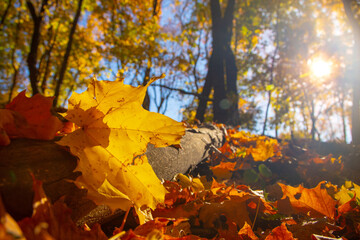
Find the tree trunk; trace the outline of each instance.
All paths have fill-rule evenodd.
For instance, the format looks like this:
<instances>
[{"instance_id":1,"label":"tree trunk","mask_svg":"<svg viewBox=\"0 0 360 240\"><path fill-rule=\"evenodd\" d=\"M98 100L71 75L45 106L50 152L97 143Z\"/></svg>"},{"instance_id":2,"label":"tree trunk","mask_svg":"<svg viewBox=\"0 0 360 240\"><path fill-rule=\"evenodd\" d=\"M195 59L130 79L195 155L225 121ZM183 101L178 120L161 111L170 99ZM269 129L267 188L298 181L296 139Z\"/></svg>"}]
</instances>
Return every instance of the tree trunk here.
<instances>
[{"instance_id":1,"label":"tree trunk","mask_svg":"<svg viewBox=\"0 0 360 240\"><path fill-rule=\"evenodd\" d=\"M45 7L47 6L48 0L42 0L39 14L37 14L33 4L32 3L32 2L28 0L26 3L31 15L33 22L34 27L31 42L30 51L27 60L29 71L29 76L33 95L39 93L38 86L37 87L38 79L38 74L37 61L38 49L40 41L41 33L40 33L43 16L45 11Z\"/></svg>"},{"instance_id":2,"label":"tree trunk","mask_svg":"<svg viewBox=\"0 0 360 240\"><path fill-rule=\"evenodd\" d=\"M233 0L228 2L224 17L224 25L226 25L225 46L225 61L226 91L226 95L230 105L228 111L228 118L227 123L233 125L239 124L240 116L239 118L238 103L239 99L237 89L237 71L236 60L233 52L231 48L232 31L233 25L234 11L235 1Z\"/></svg>"},{"instance_id":3,"label":"tree trunk","mask_svg":"<svg viewBox=\"0 0 360 240\"><path fill-rule=\"evenodd\" d=\"M232 29L233 15L235 0L229 0L225 12L224 17L222 17L219 0L211 0L210 2L212 22L212 29L213 47L211 56L209 61L208 72L197 110L196 118L201 121L203 121L208 97L212 89L214 89L213 110L214 117L213 120L217 122L233 124L237 124L239 119L238 110L237 79L237 71L235 57L230 46L232 34Z\"/></svg>"},{"instance_id":4,"label":"tree trunk","mask_svg":"<svg viewBox=\"0 0 360 240\"><path fill-rule=\"evenodd\" d=\"M144 86L149 82L150 78L151 68L152 63L152 59L149 55L148 59L148 63L147 66L145 70L145 74L144 76L142 85ZM153 8L152 15L153 17L157 16L160 10L161 0L153 0L153 4L152 2ZM150 108L150 97L147 89L146 94L142 105L144 109L149 110Z\"/></svg>"},{"instance_id":5,"label":"tree trunk","mask_svg":"<svg viewBox=\"0 0 360 240\"><path fill-rule=\"evenodd\" d=\"M352 75L353 77L352 81L353 93L353 101L351 118L352 126L351 132L352 134L352 143L357 145L360 144L360 86L359 78L360 70L359 72L360 56L360 25L354 15L354 13L351 7L353 0L342 0L344 8L346 14L353 31L354 36L354 40L353 53L354 54L353 61L353 69L354 71Z\"/></svg>"},{"instance_id":6,"label":"tree trunk","mask_svg":"<svg viewBox=\"0 0 360 240\"><path fill-rule=\"evenodd\" d=\"M359 78L360 70L359 72L360 56L360 27L359 25L357 30L354 30L355 41L354 42L354 52L355 56L354 57L353 68L355 72L354 71L352 82L353 93L352 106L352 139L352 143L358 145L360 144L360 85Z\"/></svg>"},{"instance_id":7,"label":"tree trunk","mask_svg":"<svg viewBox=\"0 0 360 240\"><path fill-rule=\"evenodd\" d=\"M46 63L44 72L43 77L41 83L41 90L44 95L46 88L47 90L47 82L49 77L51 64L51 57L52 51L55 45L55 40L56 42L57 34L60 26L60 22L55 30L54 37L52 33L52 29L51 27L51 31L49 39L49 47L46 51L45 56L46 54Z\"/></svg>"},{"instance_id":8,"label":"tree trunk","mask_svg":"<svg viewBox=\"0 0 360 240\"><path fill-rule=\"evenodd\" d=\"M81 14L81 11L83 0L79 0L78 5L78 7L73 21L69 35L69 37L65 54L63 60L60 70L59 74L59 78L56 84L55 94L54 95L55 97L53 102L53 106L57 106L58 98L60 93L60 89L63 81L67 66L69 57L71 52L73 38L76 28L79 19Z\"/></svg>"},{"instance_id":9,"label":"tree trunk","mask_svg":"<svg viewBox=\"0 0 360 240\"><path fill-rule=\"evenodd\" d=\"M142 86L146 86L150 79L151 65L151 63L150 62L145 70ZM149 110L150 108L150 97L147 89L142 105L144 109ZM151 61L151 58L149 58L149 61Z\"/></svg>"},{"instance_id":10,"label":"tree trunk","mask_svg":"<svg viewBox=\"0 0 360 240\"><path fill-rule=\"evenodd\" d=\"M204 122L204 118L206 110L207 104L209 97L210 94L213 87L213 84L211 76L212 72L209 70L214 68L213 67L210 68L213 64L214 60L214 55L211 55L210 58L209 62L209 69L205 79L205 83L203 89L199 98L199 103L196 114L196 119L200 121L200 122Z\"/></svg>"},{"instance_id":11,"label":"tree trunk","mask_svg":"<svg viewBox=\"0 0 360 240\"><path fill-rule=\"evenodd\" d=\"M341 97L340 101L341 115L342 122L343 134L344 143L347 143L347 135L346 120L345 107L344 94L342 94Z\"/></svg>"},{"instance_id":12,"label":"tree trunk","mask_svg":"<svg viewBox=\"0 0 360 240\"><path fill-rule=\"evenodd\" d=\"M2 27L3 26L7 15L9 10L12 5L12 0L9 0L6 8L4 12L1 17L0 25L1 29Z\"/></svg>"},{"instance_id":13,"label":"tree trunk","mask_svg":"<svg viewBox=\"0 0 360 240\"><path fill-rule=\"evenodd\" d=\"M12 81L9 93L8 102L9 103L11 102L13 94L14 91L17 83L18 76L21 63L19 63L19 66L16 66L16 47L15 47L12 49L11 60L11 64L14 71L13 78L12 76ZM20 25L19 21L16 25L15 37L14 40L15 46L19 46L18 45L19 35L20 29ZM20 18L20 11L18 14L18 18Z\"/></svg>"}]
</instances>

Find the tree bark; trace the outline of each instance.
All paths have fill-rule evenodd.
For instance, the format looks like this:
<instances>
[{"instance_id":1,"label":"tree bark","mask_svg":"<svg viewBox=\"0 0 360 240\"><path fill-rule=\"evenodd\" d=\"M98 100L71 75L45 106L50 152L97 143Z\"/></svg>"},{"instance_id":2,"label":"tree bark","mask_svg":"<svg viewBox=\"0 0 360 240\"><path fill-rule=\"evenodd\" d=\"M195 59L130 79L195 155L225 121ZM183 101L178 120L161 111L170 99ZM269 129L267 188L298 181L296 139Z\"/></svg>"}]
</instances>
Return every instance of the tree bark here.
<instances>
[{"instance_id":1,"label":"tree bark","mask_svg":"<svg viewBox=\"0 0 360 240\"><path fill-rule=\"evenodd\" d=\"M60 70L59 74L59 78L56 84L55 94L54 95L55 97L53 102L53 106L57 106L58 99L60 92L61 85L62 85L66 70L68 62L68 61L71 51L73 39L77 24L81 14L81 11L83 0L79 0L78 5L78 7L73 21L69 35L66 51L63 60Z\"/></svg>"},{"instance_id":2,"label":"tree bark","mask_svg":"<svg viewBox=\"0 0 360 240\"><path fill-rule=\"evenodd\" d=\"M360 72L359 68L360 60L360 25L354 15L351 5L354 0L342 0L344 8L346 14L353 31L354 36L354 40L353 53L354 54L353 61L353 69L354 71L352 75L353 76L352 83L353 93L353 97L352 102L353 102L351 118L352 126L351 130L352 136L352 143L357 145L360 144L360 87L359 76Z\"/></svg>"},{"instance_id":3,"label":"tree bark","mask_svg":"<svg viewBox=\"0 0 360 240\"><path fill-rule=\"evenodd\" d=\"M29 76L33 95L39 93L38 86L37 87L38 80L38 76L39 74L37 66L37 61L38 49L40 42L41 33L40 33L42 22L43 17L45 9L48 3L48 0L42 0L40 10L41 11L37 14L35 9L34 6L31 1L27 0L26 3L32 18L34 27L31 42L30 51L27 60L29 71Z\"/></svg>"}]
</instances>

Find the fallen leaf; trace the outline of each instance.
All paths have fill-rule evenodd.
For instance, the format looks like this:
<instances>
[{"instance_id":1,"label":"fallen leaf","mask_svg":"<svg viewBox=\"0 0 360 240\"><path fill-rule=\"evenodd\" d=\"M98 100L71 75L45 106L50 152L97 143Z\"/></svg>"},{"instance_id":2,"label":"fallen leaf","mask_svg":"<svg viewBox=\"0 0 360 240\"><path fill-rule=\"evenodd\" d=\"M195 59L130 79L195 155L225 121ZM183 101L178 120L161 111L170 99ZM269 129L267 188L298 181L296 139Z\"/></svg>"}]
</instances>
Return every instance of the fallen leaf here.
<instances>
[{"instance_id":1,"label":"fallen leaf","mask_svg":"<svg viewBox=\"0 0 360 240\"><path fill-rule=\"evenodd\" d=\"M217 181L221 181L225 179L230 179L233 173L231 172L236 170L234 168L236 164L236 162L220 162L220 164L215 166L211 167L210 168L217 179Z\"/></svg>"},{"instance_id":2,"label":"fallen leaf","mask_svg":"<svg viewBox=\"0 0 360 240\"><path fill-rule=\"evenodd\" d=\"M343 238L335 238L323 236L319 235L313 234L311 237L312 240L343 240Z\"/></svg>"},{"instance_id":3,"label":"fallen leaf","mask_svg":"<svg viewBox=\"0 0 360 240\"><path fill-rule=\"evenodd\" d=\"M63 125L61 121L56 117L51 114L51 110L53 102L53 97L45 97L39 94L33 95L35 96L29 98L25 96L25 90L17 95L12 101L12 102L6 105L6 109L15 111L25 118L28 125L26 129L22 128L18 131L19 136L14 137L23 137L35 139L50 140L54 138L56 133L61 129Z\"/></svg>"},{"instance_id":4,"label":"fallen leaf","mask_svg":"<svg viewBox=\"0 0 360 240\"><path fill-rule=\"evenodd\" d=\"M359 206L360 206L360 186L350 181L346 181L345 183L335 195L335 197L338 201L339 200L340 205L342 205L349 201L353 198L355 197L356 200Z\"/></svg>"},{"instance_id":5,"label":"fallen leaf","mask_svg":"<svg viewBox=\"0 0 360 240\"><path fill-rule=\"evenodd\" d=\"M25 218L18 223L24 235L27 240L48 240L53 239L60 240L85 239L89 240L93 239L100 240L106 240L107 238L100 228L100 225L96 224L93 227L90 231L86 231L77 227L71 218L71 213L70 209L66 207L64 203L60 201L55 202L53 206L46 196L42 187L42 182L33 178L33 187L34 193L33 210L33 214L31 218Z\"/></svg>"},{"instance_id":6,"label":"fallen leaf","mask_svg":"<svg viewBox=\"0 0 360 240\"><path fill-rule=\"evenodd\" d=\"M238 235L239 236L241 240L257 240L258 238L254 233L252 230L251 226L246 222L245 222L244 226L239 230Z\"/></svg>"},{"instance_id":7,"label":"fallen leaf","mask_svg":"<svg viewBox=\"0 0 360 240\"><path fill-rule=\"evenodd\" d=\"M246 222L251 222L247 208L246 200L248 199L248 196L244 196L243 198L228 200L219 203L215 202L208 204L204 205L200 210L199 214L199 218L203 223L206 228L216 228L216 222L221 221L221 216L225 216L227 220L236 223L239 227L243 227Z\"/></svg>"},{"instance_id":8,"label":"fallen leaf","mask_svg":"<svg viewBox=\"0 0 360 240\"><path fill-rule=\"evenodd\" d=\"M199 178L194 178L190 177L190 178L183 174L179 173L180 174L177 174L175 178L178 183L183 187L181 188L185 188L189 187L192 188L193 192L196 192L203 191L205 188L203 184Z\"/></svg>"},{"instance_id":9,"label":"fallen leaf","mask_svg":"<svg viewBox=\"0 0 360 240\"><path fill-rule=\"evenodd\" d=\"M257 140L256 143L256 147L252 147L252 145L249 149L249 153L250 152L255 162L256 161L265 161L270 158L274 156L274 145L278 144L277 140L275 139L270 139L266 140Z\"/></svg>"},{"instance_id":10,"label":"fallen leaf","mask_svg":"<svg viewBox=\"0 0 360 240\"><path fill-rule=\"evenodd\" d=\"M15 121L14 116L16 112L6 109L0 109L0 145L5 146L10 144L10 138L9 136L11 129L16 129ZM25 119L23 119L24 123L27 124Z\"/></svg>"},{"instance_id":11,"label":"fallen leaf","mask_svg":"<svg viewBox=\"0 0 360 240\"><path fill-rule=\"evenodd\" d=\"M337 202L329 195L325 186L325 182L323 181L318 184L315 188L309 189L305 188L301 185L297 187L288 186L280 183L278 183L282 189L283 195L283 199L288 197L292 207L298 212L307 213L309 212L310 216L320 216L324 215L334 220L335 214L335 209Z\"/></svg>"},{"instance_id":12,"label":"fallen leaf","mask_svg":"<svg viewBox=\"0 0 360 240\"><path fill-rule=\"evenodd\" d=\"M7 213L5 209L0 195L0 239L3 240L15 240L13 239L21 240L25 240L25 238L20 228L14 219Z\"/></svg>"},{"instance_id":13,"label":"fallen leaf","mask_svg":"<svg viewBox=\"0 0 360 240\"><path fill-rule=\"evenodd\" d=\"M69 146L72 153L80 158L76 170L83 173L75 182L78 186L88 189L88 197L99 204L108 204L113 209L119 208L127 210L130 205L134 204L138 213L142 212L148 207L154 209L157 204L164 201L165 189L153 171L144 154L149 142L158 147L163 147L172 144L180 144L180 139L185 132L183 124L175 121L163 115L147 111L142 108L142 103L148 86L158 78L152 78L146 86L133 87L125 84L121 81L94 81L89 85L87 90L81 94L74 93L69 100L69 111L63 116L68 120L76 124L80 128L64 137L58 143L65 146ZM146 220L140 216L142 223Z\"/></svg>"},{"instance_id":14,"label":"fallen leaf","mask_svg":"<svg viewBox=\"0 0 360 240\"><path fill-rule=\"evenodd\" d=\"M285 223L282 223L281 226L274 228L271 232L265 239L266 240L294 240L294 238L292 234L286 227Z\"/></svg>"}]
</instances>

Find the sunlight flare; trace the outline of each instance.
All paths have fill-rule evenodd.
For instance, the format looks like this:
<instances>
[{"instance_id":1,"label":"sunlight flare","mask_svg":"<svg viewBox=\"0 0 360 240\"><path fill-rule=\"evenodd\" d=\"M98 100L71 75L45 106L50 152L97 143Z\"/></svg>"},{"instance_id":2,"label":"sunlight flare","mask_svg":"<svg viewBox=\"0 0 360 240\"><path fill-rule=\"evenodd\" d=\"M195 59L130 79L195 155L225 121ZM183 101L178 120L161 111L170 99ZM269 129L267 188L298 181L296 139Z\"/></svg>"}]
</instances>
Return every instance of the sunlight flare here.
<instances>
[{"instance_id":1,"label":"sunlight flare","mask_svg":"<svg viewBox=\"0 0 360 240\"><path fill-rule=\"evenodd\" d=\"M332 63L331 61L327 61L321 58L316 58L314 59L310 59L308 62L309 68L310 66L310 71L311 75L317 78L324 78L330 76L332 72Z\"/></svg>"}]
</instances>

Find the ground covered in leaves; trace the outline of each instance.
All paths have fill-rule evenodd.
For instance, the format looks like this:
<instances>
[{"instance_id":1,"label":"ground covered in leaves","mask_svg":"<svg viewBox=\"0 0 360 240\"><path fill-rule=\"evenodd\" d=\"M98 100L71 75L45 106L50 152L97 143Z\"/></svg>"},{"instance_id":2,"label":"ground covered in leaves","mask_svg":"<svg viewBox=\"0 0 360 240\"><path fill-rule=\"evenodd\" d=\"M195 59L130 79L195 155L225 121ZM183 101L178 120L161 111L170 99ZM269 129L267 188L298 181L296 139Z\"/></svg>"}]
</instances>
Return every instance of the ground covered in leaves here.
<instances>
[{"instance_id":1,"label":"ground covered in leaves","mask_svg":"<svg viewBox=\"0 0 360 240\"><path fill-rule=\"evenodd\" d=\"M79 158L77 169L83 173L74 183L88 190L88 197L97 203L109 205L113 210L119 208L126 211L101 224L77 226L72 221L70 211L61 199L52 204L47 198L40 181L33 177L33 188L35 193L32 216L15 222L0 203L0 239L146 239L289 239L360 239L360 190L358 173L360 169L359 150L354 146L337 143L323 143L304 140L288 141L250 134L236 127L218 126L226 130L226 143L219 149L209 145L213 152L207 160L189 170L187 174L178 174L173 181L160 181L152 170L144 153L149 142L159 147L179 144L184 131L183 125L161 115L145 111L141 107L147 86L132 87L119 82L94 81L83 94L74 94L69 101L69 110L64 116L71 122L63 123L50 114L52 99L38 96L28 99L23 92L5 109L0 109L0 145L8 145L12 138L31 138L49 140L60 134L62 138L59 144L70 148L71 153Z\"/></svg>"},{"instance_id":2,"label":"ground covered in leaves","mask_svg":"<svg viewBox=\"0 0 360 240\"><path fill-rule=\"evenodd\" d=\"M320 236L347 239L357 239L360 234L360 201L358 197L360 193L360 186L353 182L351 169L347 169L347 161L354 161L354 155L342 156L321 155L316 152L287 141L282 141L262 136L258 136L234 129L228 129L227 140L223 147L213 153L210 158L186 175L179 174L175 180L162 182L167 191L164 204L159 204L152 212L153 220L137 226L135 210L130 209L126 215L127 221L131 221L129 230L129 224L114 226L112 236L106 236L98 225L80 227L75 226L65 205L60 201L52 205L47 201L39 181L34 180L35 197L34 202L35 207L33 216L16 223L1 209L2 223L0 227L0 239L17 239L23 235L28 239L200 239L312 239L325 239Z\"/></svg>"}]
</instances>

